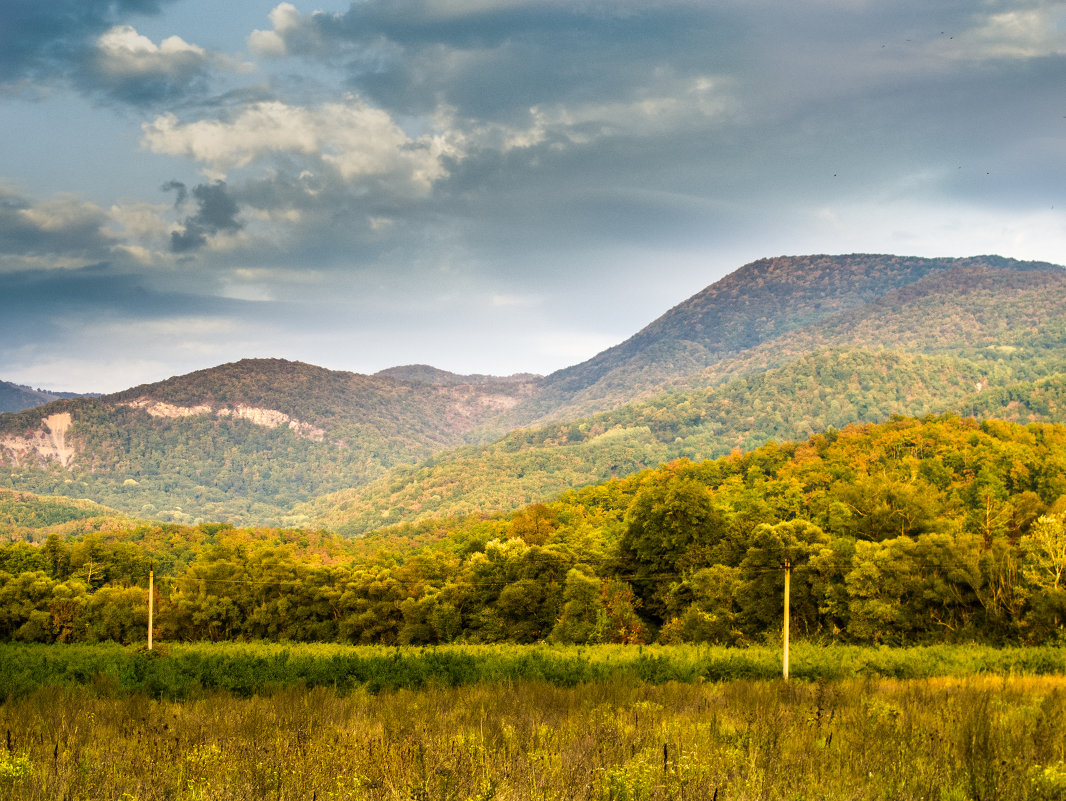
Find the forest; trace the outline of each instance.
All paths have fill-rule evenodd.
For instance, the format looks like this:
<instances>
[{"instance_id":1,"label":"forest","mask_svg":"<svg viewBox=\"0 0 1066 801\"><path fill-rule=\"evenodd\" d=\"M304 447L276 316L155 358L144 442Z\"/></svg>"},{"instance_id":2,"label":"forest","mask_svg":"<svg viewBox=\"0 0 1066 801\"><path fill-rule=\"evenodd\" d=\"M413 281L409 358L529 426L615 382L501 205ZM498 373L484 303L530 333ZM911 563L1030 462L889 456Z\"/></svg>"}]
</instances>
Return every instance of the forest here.
<instances>
[{"instance_id":1,"label":"forest","mask_svg":"<svg viewBox=\"0 0 1066 801\"><path fill-rule=\"evenodd\" d=\"M146 635L148 570L155 574L155 636L159 642L240 640L313 641L361 644L510 643L711 643L733 645L773 642L781 635L784 565L790 565L792 633L810 642L905 645L938 643L1051 644L1062 642L1066 595L1066 426L1042 423L1018 424L950 415L859 425L698 462L683 459L626 477L612 479L504 514L442 518L381 529L359 539L345 539L323 530L235 528L224 524L140 524L118 520L75 535L79 521L39 531L37 544L19 535L0 547L0 640L30 642L141 642Z\"/></svg>"}]
</instances>

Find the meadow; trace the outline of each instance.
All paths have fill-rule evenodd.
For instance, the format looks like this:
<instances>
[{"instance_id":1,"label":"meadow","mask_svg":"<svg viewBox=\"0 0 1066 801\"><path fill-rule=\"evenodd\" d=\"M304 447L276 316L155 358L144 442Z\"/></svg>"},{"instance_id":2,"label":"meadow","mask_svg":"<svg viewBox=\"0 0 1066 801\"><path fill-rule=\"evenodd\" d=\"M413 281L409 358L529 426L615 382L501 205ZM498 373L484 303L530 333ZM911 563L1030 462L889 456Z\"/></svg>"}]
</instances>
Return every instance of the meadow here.
<instances>
[{"instance_id":1,"label":"meadow","mask_svg":"<svg viewBox=\"0 0 1066 801\"><path fill-rule=\"evenodd\" d=\"M772 679L781 675L781 650L775 646L732 647L703 645L643 646L481 645L464 644L427 647L350 646L334 644L231 642L164 644L153 651L115 644L0 644L0 701L21 697L43 687L91 687L108 695L142 694L166 700L194 699L206 692L222 691L245 697L293 687L326 688L342 692L391 690L539 681L561 687L598 682L637 681L650 684L728 681L738 679ZM983 675L1066 675L1066 651L1057 646L1006 648L972 645L936 645L901 648L796 642L791 649L790 676L800 681L837 681L856 678L924 678Z\"/></svg>"},{"instance_id":2,"label":"meadow","mask_svg":"<svg viewBox=\"0 0 1066 801\"><path fill-rule=\"evenodd\" d=\"M795 646L793 681L783 682L776 649L472 647L437 649L230 644L170 646L164 654L119 647L0 646L0 738L0 797L7 799L312 799L598 799L718 799L1066 799L1066 678L1058 649L915 648L889 649Z\"/></svg>"}]
</instances>

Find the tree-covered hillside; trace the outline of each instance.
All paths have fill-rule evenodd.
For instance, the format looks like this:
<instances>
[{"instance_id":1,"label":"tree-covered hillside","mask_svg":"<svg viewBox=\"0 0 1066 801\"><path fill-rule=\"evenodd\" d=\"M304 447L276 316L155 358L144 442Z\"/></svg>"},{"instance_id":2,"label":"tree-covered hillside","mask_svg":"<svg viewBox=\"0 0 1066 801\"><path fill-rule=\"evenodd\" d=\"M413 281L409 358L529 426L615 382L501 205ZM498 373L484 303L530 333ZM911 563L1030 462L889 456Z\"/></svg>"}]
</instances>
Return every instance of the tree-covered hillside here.
<instances>
[{"instance_id":1,"label":"tree-covered hillside","mask_svg":"<svg viewBox=\"0 0 1066 801\"><path fill-rule=\"evenodd\" d=\"M330 494L298 506L288 523L325 527L350 534L363 533L384 524L435 516L501 511L560 492L680 458L713 458L737 449L751 449L770 439L793 439L859 421L883 421L894 415L915 415L947 411L974 413L1022 422L1066 420L1066 371L1035 382L1013 382L987 364L895 352L850 350L818 352L778 369L755 373L717 388L665 395L582 420L514 432L494 444L445 452L418 465L399 467L366 486ZM995 381L1003 385L993 391L975 391Z\"/></svg>"},{"instance_id":2,"label":"tree-covered hillside","mask_svg":"<svg viewBox=\"0 0 1066 801\"><path fill-rule=\"evenodd\" d=\"M677 381L674 391L583 418L513 432L491 445L442 453L413 468L405 466L366 486L327 496L299 507L292 522L313 522L355 534L386 521L504 509L578 486L680 457L712 458L736 448L750 449L769 439L791 439L860 421L880 422L892 416L952 412L1020 421L1066 421L1066 271L963 263L934 271L869 303L790 332Z\"/></svg>"},{"instance_id":3,"label":"tree-covered hillside","mask_svg":"<svg viewBox=\"0 0 1066 801\"><path fill-rule=\"evenodd\" d=\"M1066 366L1066 269L999 258L929 259L858 255L767 259L750 264L676 307L637 335L591 360L543 379L525 374L504 378L455 375L421 364L364 376L279 360L244 360L99 398L58 401L16 414L0 415L0 485L41 494L88 498L135 516L173 521L224 520L240 524L324 525L350 533L435 515L507 510L570 488L629 473L679 457L708 458L776 438L804 437L830 426L936 412L955 412L1024 421L1063 421L1062 384Z\"/></svg>"},{"instance_id":4,"label":"tree-covered hillside","mask_svg":"<svg viewBox=\"0 0 1066 801\"><path fill-rule=\"evenodd\" d=\"M15 412L45 404L64 396L57 393L53 393L0 380L0 412Z\"/></svg>"},{"instance_id":5,"label":"tree-covered hillside","mask_svg":"<svg viewBox=\"0 0 1066 801\"><path fill-rule=\"evenodd\" d=\"M664 386L705 382L704 371L765 345L769 348L792 332L809 332L804 352L831 344L839 346L890 344L874 331L856 331L856 339L839 341L855 320L874 320L877 311L897 312L901 338L912 348L933 348L942 336L965 337L971 324L978 336L1010 328L1010 317L970 319L970 315L948 316L938 308L939 299L958 299L961 306L986 300L979 291L1022 293L1043 285L1056 299L1066 287L1066 273L1061 266L985 256L960 259L934 259L857 254L842 256L783 257L756 261L737 270L675 307L629 339L587 361L546 376L542 390L504 417L514 425L573 418L609 409L641 397L659 394Z\"/></svg>"},{"instance_id":6,"label":"tree-covered hillside","mask_svg":"<svg viewBox=\"0 0 1066 801\"><path fill-rule=\"evenodd\" d=\"M7 539L31 542L42 538L41 531L74 533L97 527L114 526L126 521L126 517L117 511L83 499L74 499L52 496L40 496L29 493L0 489L0 539Z\"/></svg>"},{"instance_id":7,"label":"tree-covered hillside","mask_svg":"<svg viewBox=\"0 0 1066 801\"><path fill-rule=\"evenodd\" d=\"M249 522L272 521L295 503L322 493L364 483L394 465L424 458L442 449L463 444L465 432L532 390L536 380L480 379L476 382L439 385L346 373L280 360L247 360L98 398L66 400L0 417L0 457L5 465L0 484L37 493L90 498L138 516L168 520L221 519Z\"/></svg>"}]
</instances>

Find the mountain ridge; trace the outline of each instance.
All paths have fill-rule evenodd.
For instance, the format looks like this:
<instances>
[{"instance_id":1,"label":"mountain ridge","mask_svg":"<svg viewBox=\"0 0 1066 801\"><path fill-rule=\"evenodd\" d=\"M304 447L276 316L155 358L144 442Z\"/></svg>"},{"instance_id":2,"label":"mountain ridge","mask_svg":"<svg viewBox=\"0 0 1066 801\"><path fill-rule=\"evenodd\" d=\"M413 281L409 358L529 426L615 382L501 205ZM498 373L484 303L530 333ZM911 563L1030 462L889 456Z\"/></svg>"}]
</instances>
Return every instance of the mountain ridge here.
<instances>
[{"instance_id":1,"label":"mountain ridge","mask_svg":"<svg viewBox=\"0 0 1066 801\"><path fill-rule=\"evenodd\" d=\"M560 487L622 474L682 455L698 457L759 438L804 436L817 424L837 424L970 406L989 412L1058 420L1058 389L1066 347L1066 268L989 256L948 259L853 254L845 256L778 257L750 263L669 310L632 337L586 361L547 376L461 376L426 365L403 365L368 376L279 359L246 359L95 398L62 400L0 417L0 484L41 494L87 497L127 513L183 522L214 517L240 523L289 521L302 504L354 487L384 487L382 497L406 497L408 520L488 482L496 469L498 503L527 502ZM1011 391L998 406L969 387ZM512 490L507 470L522 471L523 490Z\"/></svg>"},{"instance_id":2,"label":"mountain ridge","mask_svg":"<svg viewBox=\"0 0 1066 801\"><path fill-rule=\"evenodd\" d=\"M660 364L677 362L673 382L686 375L696 375L729 356L862 305L933 274L961 267L983 267L1014 272L1066 272L1063 267L1044 262L1020 261L997 256L930 258L869 254L834 255L822 255L767 258L748 263L670 309L625 341L581 363L547 375L539 395L512 410L506 421L512 425L549 422L570 415L607 411L618 397L620 387L647 396L655 393L664 381ZM775 316L782 292L787 290L792 306L786 314Z\"/></svg>"}]
</instances>

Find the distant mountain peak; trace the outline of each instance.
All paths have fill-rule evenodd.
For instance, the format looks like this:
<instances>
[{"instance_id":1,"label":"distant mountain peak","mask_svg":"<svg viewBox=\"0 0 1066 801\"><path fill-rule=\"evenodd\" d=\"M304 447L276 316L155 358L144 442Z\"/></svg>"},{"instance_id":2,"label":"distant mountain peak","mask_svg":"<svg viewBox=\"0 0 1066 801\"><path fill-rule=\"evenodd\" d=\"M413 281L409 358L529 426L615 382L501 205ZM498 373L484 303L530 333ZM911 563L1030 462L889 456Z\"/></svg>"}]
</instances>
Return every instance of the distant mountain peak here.
<instances>
[{"instance_id":1,"label":"distant mountain peak","mask_svg":"<svg viewBox=\"0 0 1066 801\"><path fill-rule=\"evenodd\" d=\"M7 412L17 412L44 405L56 400L92 396L78 393L53 391L39 388L35 389L31 387L0 380L0 413Z\"/></svg>"},{"instance_id":2,"label":"distant mountain peak","mask_svg":"<svg viewBox=\"0 0 1066 801\"><path fill-rule=\"evenodd\" d=\"M540 376L529 373L520 373L507 376L496 376L480 374L461 375L425 364L413 364L392 367L376 372L375 376L413 383L418 383L436 386L448 386L472 384L508 382L525 382L538 380Z\"/></svg>"},{"instance_id":3,"label":"distant mountain peak","mask_svg":"<svg viewBox=\"0 0 1066 801\"><path fill-rule=\"evenodd\" d=\"M273 521L318 495L338 519L360 519L365 527L444 512L495 509L679 456L695 457L862 420L963 409L1037 420L1063 419L1066 268L987 255L956 260L853 254L774 257L751 262L674 307L623 343L549 377L461 375L424 364L403 365L366 376L278 358L248 358L92 399L57 400L16 414L0 414L0 468L9 487L95 499L125 511L170 520L223 519ZM361 487L350 499L329 494Z\"/></svg>"}]
</instances>

